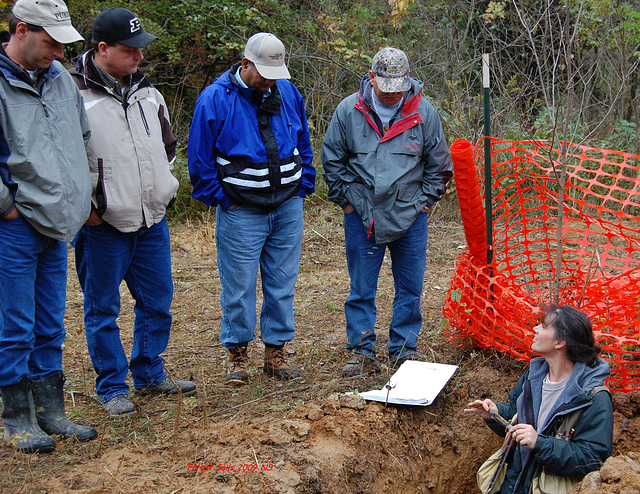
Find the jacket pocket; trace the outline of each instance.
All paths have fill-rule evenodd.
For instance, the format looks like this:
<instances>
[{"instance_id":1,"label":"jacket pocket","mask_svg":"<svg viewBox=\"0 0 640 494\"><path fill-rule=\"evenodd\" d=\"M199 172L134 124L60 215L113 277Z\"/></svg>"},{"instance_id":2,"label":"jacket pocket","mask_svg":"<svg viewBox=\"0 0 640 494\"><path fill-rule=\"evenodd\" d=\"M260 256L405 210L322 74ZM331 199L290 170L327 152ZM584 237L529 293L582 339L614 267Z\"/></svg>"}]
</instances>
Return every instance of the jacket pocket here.
<instances>
[{"instance_id":1,"label":"jacket pocket","mask_svg":"<svg viewBox=\"0 0 640 494\"><path fill-rule=\"evenodd\" d=\"M406 184L398 187L398 191L396 199L401 202L412 203L418 201L422 193L421 184Z\"/></svg>"}]
</instances>

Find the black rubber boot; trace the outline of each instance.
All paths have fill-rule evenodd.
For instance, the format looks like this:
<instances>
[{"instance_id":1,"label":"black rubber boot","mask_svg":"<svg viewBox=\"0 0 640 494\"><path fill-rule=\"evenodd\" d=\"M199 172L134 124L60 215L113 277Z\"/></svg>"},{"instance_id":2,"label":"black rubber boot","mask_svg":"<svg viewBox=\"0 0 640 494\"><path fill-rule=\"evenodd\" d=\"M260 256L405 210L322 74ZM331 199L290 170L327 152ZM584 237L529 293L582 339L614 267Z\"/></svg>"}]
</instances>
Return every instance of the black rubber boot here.
<instances>
[{"instance_id":1,"label":"black rubber boot","mask_svg":"<svg viewBox=\"0 0 640 494\"><path fill-rule=\"evenodd\" d=\"M33 399L37 421L41 429L48 434L54 435L58 435L65 439L75 436L79 441L83 442L95 439L97 436L97 431L91 427L78 425L70 421L66 417L63 391L64 379L63 372L59 371L45 377L41 380L32 382L32 389Z\"/></svg>"},{"instance_id":2,"label":"black rubber boot","mask_svg":"<svg viewBox=\"0 0 640 494\"><path fill-rule=\"evenodd\" d=\"M55 440L44 432L38 425L35 412L31 389L32 381L25 376L19 383L0 389L2 397L2 420L4 424L4 436L6 441L18 450L24 453L47 453L53 451L55 447Z\"/></svg>"}]
</instances>

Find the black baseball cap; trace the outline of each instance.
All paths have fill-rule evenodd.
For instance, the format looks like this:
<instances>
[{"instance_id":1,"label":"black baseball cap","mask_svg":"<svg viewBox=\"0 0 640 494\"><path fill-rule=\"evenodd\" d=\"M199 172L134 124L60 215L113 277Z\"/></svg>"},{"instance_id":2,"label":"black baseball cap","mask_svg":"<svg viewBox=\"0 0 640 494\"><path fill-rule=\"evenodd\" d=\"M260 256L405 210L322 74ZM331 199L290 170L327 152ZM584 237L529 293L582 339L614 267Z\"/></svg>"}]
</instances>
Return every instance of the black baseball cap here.
<instances>
[{"instance_id":1,"label":"black baseball cap","mask_svg":"<svg viewBox=\"0 0 640 494\"><path fill-rule=\"evenodd\" d=\"M155 36L144 31L138 18L133 12L125 8L119 7L114 7L101 12L96 18L93 25L92 37L95 43L103 42L110 43L120 43L135 48L141 48L147 45L157 38Z\"/></svg>"}]
</instances>

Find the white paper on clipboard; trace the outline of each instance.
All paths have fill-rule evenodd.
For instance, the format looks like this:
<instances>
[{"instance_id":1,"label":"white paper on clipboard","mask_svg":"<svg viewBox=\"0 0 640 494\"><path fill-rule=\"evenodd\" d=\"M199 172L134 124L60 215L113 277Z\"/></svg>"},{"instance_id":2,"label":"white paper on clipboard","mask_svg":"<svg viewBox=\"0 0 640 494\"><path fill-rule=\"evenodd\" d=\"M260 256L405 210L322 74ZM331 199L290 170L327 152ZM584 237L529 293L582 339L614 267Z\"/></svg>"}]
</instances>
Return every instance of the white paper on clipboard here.
<instances>
[{"instance_id":1,"label":"white paper on clipboard","mask_svg":"<svg viewBox=\"0 0 640 494\"><path fill-rule=\"evenodd\" d=\"M426 406L431 404L454 374L459 366L416 361L405 361L392 376L384 387L379 390L375 390L359 393L360 396L367 400L403 405Z\"/></svg>"}]
</instances>

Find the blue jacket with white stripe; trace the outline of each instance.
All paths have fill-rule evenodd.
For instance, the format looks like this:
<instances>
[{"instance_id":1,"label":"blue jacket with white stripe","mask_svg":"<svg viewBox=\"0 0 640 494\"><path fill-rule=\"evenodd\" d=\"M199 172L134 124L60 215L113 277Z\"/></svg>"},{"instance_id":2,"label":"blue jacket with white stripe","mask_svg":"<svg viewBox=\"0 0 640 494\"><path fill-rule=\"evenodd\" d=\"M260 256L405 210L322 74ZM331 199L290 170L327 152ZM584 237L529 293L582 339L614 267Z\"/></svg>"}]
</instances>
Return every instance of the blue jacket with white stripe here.
<instances>
[{"instance_id":1,"label":"blue jacket with white stripe","mask_svg":"<svg viewBox=\"0 0 640 494\"><path fill-rule=\"evenodd\" d=\"M303 197L314 192L316 171L312 164L312 152L303 98L293 84L287 80L279 80L272 86L270 95L263 99L263 93L257 89L241 87L235 77L238 67L238 63L217 79L200 94L196 103L188 143L188 165L193 189L192 196L210 206L220 205L225 209L234 204L248 204L267 210L273 210L295 194Z\"/></svg>"}]
</instances>

